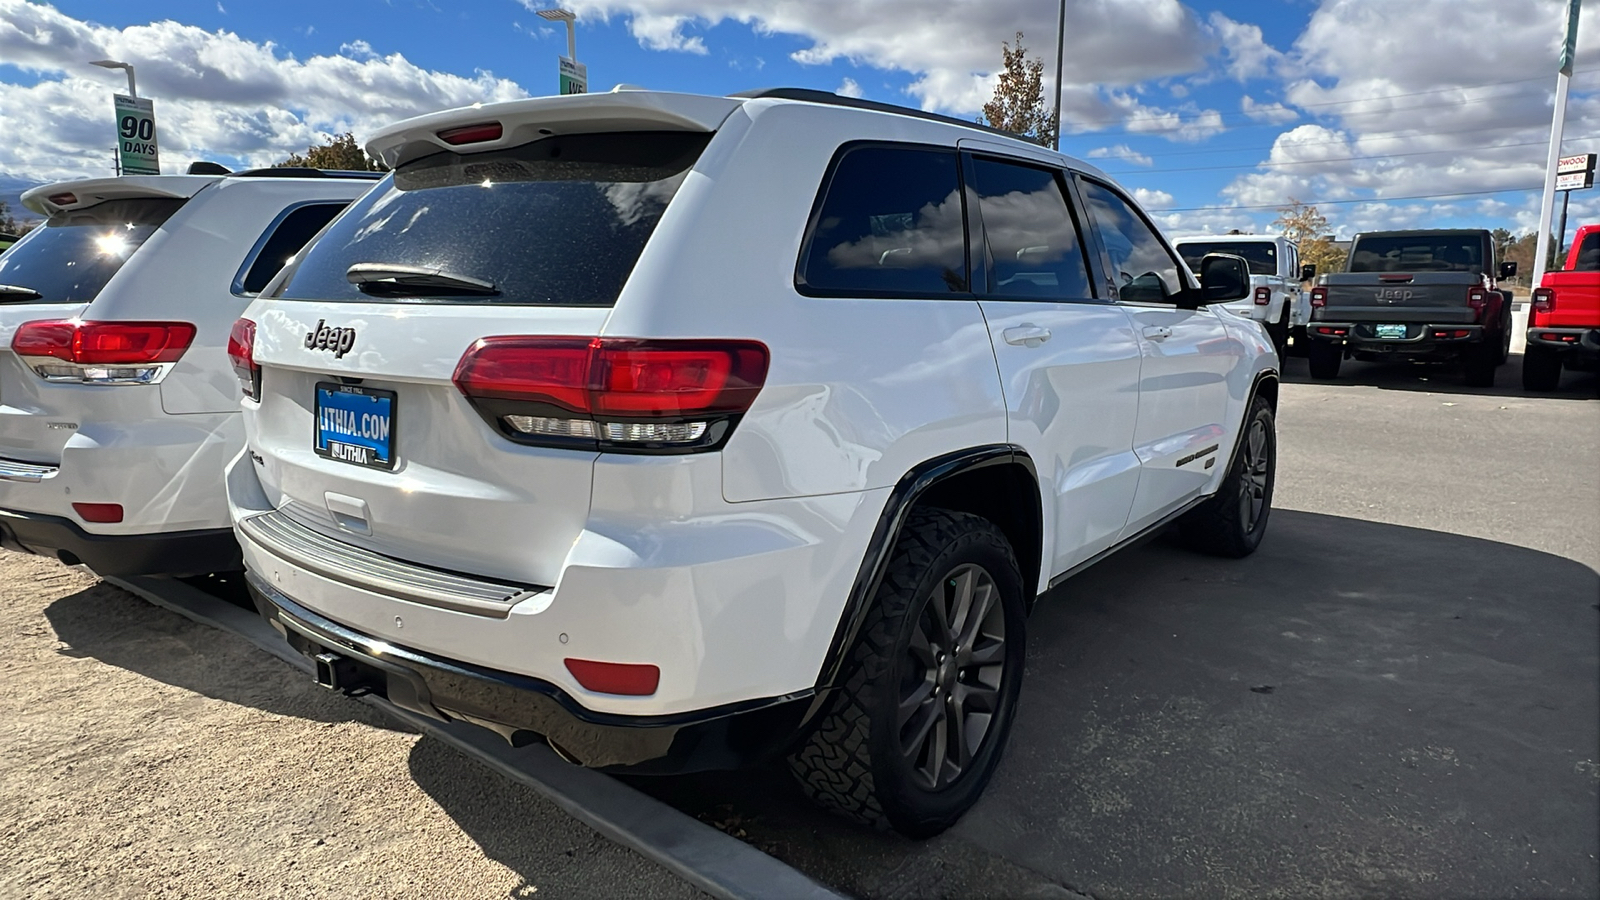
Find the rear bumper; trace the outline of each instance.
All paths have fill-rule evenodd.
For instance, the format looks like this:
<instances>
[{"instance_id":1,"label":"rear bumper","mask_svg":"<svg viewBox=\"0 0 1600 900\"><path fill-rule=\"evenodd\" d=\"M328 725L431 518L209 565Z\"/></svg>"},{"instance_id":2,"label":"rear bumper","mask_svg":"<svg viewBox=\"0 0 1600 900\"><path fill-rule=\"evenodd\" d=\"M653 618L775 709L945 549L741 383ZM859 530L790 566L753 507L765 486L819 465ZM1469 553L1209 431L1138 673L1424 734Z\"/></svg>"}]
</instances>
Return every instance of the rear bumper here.
<instances>
[{"instance_id":1,"label":"rear bumper","mask_svg":"<svg viewBox=\"0 0 1600 900\"><path fill-rule=\"evenodd\" d=\"M1472 345L1480 344L1485 340L1486 330L1482 325L1458 324L1394 323L1407 325L1408 336L1404 338L1378 338L1374 330L1374 325L1383 323L1315 321L1307 324L1306 337L1315 342L1340 344L1353 353L1392 355L1414 357L1448 358L1456 356Z\"/></svg>"},{"instance_id":2,"label":"rear bumper","mask_svg":"<svg viewBox=\"0 0 1600 900\"><path fill-rule=\"evenodd\" d=\"M246 577L259 612L299 651L318 663L318 681L349 693L374 692L409 711L443 721L459 720L491 728L517 745L540 736L567 758L588 767L619 769L639 774L669 774L734 768L784 753L798 740L813 699L812 691L669 715L631 716L597 712L585 708L559 687L544 680L442 658L373 637L316 614L251 572Z\"/></svg>"},{"instance_id":3,"label":"rear bumper","mask_svg":"<svg viewBox=\"0 0 1600 900\"><path fill-rule=\"evenodd\" d=\"M1562 355L1583 357L1591 360L1600 358L1600 327L1583 328L1557 327L1529 327L1527 334L1527 345L1530 349L1535 347Z\"/></svg>"},{"instance_id":4,"label":"rear bumper","mask_svg":"<svg viewBox=\"0 0 1600 900\"><path fill-rule=\"evenodd\" d=\"M70 519L42 514L0 509L0 548L54 557L68 564L83 564L102 576L122 576L155 574L190 575L236 570L241 567L240 549L231 529L215 529L136 535L102 535L87 533Z\"/></svg>"}]
</instances>

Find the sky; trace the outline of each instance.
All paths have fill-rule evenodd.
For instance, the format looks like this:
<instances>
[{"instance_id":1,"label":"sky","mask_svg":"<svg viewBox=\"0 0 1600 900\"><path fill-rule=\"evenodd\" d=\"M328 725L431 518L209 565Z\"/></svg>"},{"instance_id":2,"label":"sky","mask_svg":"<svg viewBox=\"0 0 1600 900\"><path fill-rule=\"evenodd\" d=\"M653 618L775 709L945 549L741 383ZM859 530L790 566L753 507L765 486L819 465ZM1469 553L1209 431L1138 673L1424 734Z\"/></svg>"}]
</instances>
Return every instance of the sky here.
<instances>
[{"instance_id":1,"label":"sky","mask_svg":"<svg viewBox=\"0 0 1600 900\"><path fill-rule=\"evenodd\" d=\"M1290 197L1316 204L1337 236L1395 227L1536 227L1565 8L1559 0L1066 0L1062 86L1063 150L1113 173L1173 235L1227 231L1265 232ZM534 14L556 0L148 0L141 3L0 1L0 184L110 175L115 128L110 94L126 89L123 73L90 67L87 61L107 57L135 63L140 95L154 99L165 172L204 158L233 167L266 165L348 129L361 139L394 120L451 107L555 92L566 31ZM1044 60L1048 93L1053 93L1057 0L566 0L578 17L577 53L596 92L623 82L655 89L718 94L778 85L814 88L974 118L992 93L1003 44L1020 31L1030 54ZM1600 151L1600 1L1588 0L1566 120L1563 154ZM1572 193L1569 229L1600 218L1599 188Z\"/></svg>"}]
</instances>

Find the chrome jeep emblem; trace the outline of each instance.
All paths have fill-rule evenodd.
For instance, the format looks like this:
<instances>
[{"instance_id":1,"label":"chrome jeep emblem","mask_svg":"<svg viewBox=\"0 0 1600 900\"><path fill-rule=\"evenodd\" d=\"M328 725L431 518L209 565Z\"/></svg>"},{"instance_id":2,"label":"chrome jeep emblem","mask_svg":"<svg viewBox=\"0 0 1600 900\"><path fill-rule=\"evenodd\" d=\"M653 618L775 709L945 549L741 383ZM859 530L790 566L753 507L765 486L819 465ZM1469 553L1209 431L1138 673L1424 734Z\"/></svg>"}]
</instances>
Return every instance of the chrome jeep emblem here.
<instances>
[{"instance_id":1,"label":"chrome jeep emblem","mask_svg":"<svg viewBox=\"0 0 1600 900\"><path fill-rule=\"evenodd\" d=\"M307 333L304 344L307 349L332 350L336 359L341 358L352 349L356 335L354 327L329 327L325 325L325 320L319 319L317 326Z\"/></svg>"}]
</instances>

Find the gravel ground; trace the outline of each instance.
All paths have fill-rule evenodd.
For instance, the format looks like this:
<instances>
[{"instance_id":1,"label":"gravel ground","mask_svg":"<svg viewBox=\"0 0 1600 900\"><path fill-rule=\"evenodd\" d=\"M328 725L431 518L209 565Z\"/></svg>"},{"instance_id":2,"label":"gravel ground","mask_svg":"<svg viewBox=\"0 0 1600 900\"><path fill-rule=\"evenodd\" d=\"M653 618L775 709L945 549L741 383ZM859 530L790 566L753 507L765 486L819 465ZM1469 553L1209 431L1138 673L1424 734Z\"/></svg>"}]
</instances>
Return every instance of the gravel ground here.
<instances>
[{"instance_id":1,"label":"gravel ground","mask_svg":"<svg viewBox=\"0 0 1600 900\"><path fill-rule=\"evenodd\" d=\"M240 640L160 610L88 574L48 560L0 550L0 837L0 897L369 897L374 898L691 897L697 892L656 865L606 840L543 799L434 741L400 729L371 709L318 688L300 674Z\"/></svg>"}]
</instances>

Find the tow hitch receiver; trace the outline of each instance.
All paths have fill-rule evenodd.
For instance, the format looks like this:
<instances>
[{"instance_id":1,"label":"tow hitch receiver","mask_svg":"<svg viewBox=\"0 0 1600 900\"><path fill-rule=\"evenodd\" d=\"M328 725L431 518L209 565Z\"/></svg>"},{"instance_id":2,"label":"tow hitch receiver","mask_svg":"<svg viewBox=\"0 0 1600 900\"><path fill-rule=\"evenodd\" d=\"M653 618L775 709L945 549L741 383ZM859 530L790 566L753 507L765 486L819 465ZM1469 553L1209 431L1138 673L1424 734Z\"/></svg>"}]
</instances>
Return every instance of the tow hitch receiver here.
<instances>
[{"instance_id":1,"label":"tow hitch receiver","mask_svg":"<svg viewBox=\"0 0 1600 900\"><path fill-rule=\"evenodd\" d=\"M377 686L373 674L350 658L331 651L324 651L311 656L315 669L314 679L319 684L330 689L353 695L370 692Z\"/></svg>"}]
</instances>

